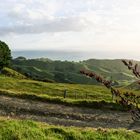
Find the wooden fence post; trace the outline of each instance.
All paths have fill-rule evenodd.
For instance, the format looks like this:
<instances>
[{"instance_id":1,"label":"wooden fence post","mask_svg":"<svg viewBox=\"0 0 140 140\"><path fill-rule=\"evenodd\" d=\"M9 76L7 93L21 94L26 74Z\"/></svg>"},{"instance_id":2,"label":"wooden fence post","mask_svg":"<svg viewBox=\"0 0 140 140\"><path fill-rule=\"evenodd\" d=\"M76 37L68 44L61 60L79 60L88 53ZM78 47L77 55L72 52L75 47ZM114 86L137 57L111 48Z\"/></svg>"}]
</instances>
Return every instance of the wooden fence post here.
<instances>
[{"instance_id":1,"label":"wooden fence post","mask_svg":"<svg viewBox=\"0 0 140 140\"><path fill-rule=\"evenodd\" d=\"M67 90L64 90L64 98L66 98L67 92Z\"/></svg>"}]
</instances>

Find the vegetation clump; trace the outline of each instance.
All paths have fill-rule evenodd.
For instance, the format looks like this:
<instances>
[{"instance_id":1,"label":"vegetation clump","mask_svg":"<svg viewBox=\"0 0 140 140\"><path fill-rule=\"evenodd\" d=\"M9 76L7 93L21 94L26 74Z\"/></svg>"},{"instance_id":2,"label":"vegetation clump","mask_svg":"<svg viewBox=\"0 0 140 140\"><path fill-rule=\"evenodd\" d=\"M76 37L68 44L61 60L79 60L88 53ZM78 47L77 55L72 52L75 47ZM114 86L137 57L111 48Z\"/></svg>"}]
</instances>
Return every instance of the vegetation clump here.
<instances>
[{"instance_id":1,"label":"vegetation clump","mask_svg":"<svg viewBox=\"0 0 140 140\"><path fill-rule=\"evenodd\" d=\"M0 41L0 69L1 69L6 66L9 66L12 56L11 58L11 51L8 46L5 42Z\"/></svg>"}]
</instances>

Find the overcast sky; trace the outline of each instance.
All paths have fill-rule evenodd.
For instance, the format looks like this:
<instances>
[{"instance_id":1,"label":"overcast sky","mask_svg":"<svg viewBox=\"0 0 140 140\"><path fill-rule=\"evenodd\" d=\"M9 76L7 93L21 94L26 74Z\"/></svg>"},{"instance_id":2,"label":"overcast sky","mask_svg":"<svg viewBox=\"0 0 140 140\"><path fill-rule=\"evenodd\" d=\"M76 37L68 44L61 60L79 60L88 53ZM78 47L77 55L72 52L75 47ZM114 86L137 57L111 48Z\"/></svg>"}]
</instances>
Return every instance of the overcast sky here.
<instances>
[{"instance_id":1,"label":"overcast sky","mask_svg":"<svg viewBox=\"0 0 140 140\"><path fill-rule=\"evenodd\" d=\"M6 41L12 50L40 50L38 49L47 50L59 50L88 51L92 52L97 51L114 52L124 54L126 55L126 52L132 56L130 57L136 56L140 59L139 55L140 53L140 0L0 0L0 40Z\"/></svg>"}]
</instances>

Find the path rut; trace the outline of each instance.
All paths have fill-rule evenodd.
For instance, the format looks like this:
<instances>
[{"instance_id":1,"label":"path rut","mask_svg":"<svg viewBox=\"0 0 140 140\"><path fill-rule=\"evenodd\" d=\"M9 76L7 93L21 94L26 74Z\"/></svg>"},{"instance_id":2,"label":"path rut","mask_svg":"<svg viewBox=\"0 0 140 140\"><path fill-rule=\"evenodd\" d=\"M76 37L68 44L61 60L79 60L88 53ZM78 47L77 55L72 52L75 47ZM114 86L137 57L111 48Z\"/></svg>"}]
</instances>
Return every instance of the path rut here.
<instances>
[{"instance_id":1,"label":"path rut","mask_svg":"<svg viewBox=\"0 0 140 140\"><path fill-rule=\"evenodd\" d=\"M0 98L0 115L3 116L7 116L12 118L29 119L56 125L72 126L85 127L91 127L98 128L96 127L111 128L125 128L130 129L128 128L140 130L140 125L136 123L136 125L133 121L129 112L116 111L112 110L102 110L83 107L74 107L57 104L49 103L45 103L40 101L36 101L11 97L9 97L1 95Z\"/></svg>"}]
</instances>

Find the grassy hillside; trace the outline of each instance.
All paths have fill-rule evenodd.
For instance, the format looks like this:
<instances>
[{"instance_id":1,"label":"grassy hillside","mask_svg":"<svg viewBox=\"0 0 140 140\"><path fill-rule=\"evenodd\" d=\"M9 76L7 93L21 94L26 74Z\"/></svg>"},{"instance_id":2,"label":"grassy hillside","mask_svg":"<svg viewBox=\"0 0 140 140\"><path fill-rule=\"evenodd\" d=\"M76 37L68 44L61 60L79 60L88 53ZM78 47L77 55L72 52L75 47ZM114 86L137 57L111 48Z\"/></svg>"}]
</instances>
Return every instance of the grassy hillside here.
<instances>
[{"instance_id":1,"label":"grassy hillside","mask_svg":"<svg viewBox=\"0 0 140 140\"><path fill-rule=\"evenodd\" d=\"M92 109L96 108L106 111L103 109L109 110L109 115L111 110L122 109L122 107L112 101L112 99L110 91L102 86L96 85L84 85L74 84L52 83L42 82L16 77L9 77L5 75L0 75L0 95L8 96L13 98L10 99L16 99L15 97L26 99L32 99L28 101L31 102L31 100L37 101L41 101L45 104L50 102L56 104L57 106L63 104L67 106L71 106L73 108L74 106L86 108L85 107L91 107ZM12 120L8 118L0 117L0 139L12 140L17 139L17 140L26 139L26 140L39 139L65 140L92 140L97 139L130 140L139 140L140 136L139 134L132 131L128 131L124 129L104 129L100 128L96 129L86 128L64 127L60 126L54 126L43 123L39 123L31 121L25 120ZM14 115L19 113L14 105L13 109L10 113L14 111ZM66 98L64 98L64 90L67 90L67 94ZM8 110L12 109L12 107L8 106ZM35 109L31 111L35 113ZM39 112L41 110L36 110ZM81 114L77 117L81 116ZM5 109L6 111L6 105ZM65 116L66 115L64 111ZM35 106L37 109L36 105ZM18 108L19 110L19 105ZM29 112L28 108L27 109ZM108 117L107 120L108 122Z\"/></svg>"},{"instance_id":2,"label":"grassy hillside","mask_svg":"<svg viewBox=\"0 0 140 140\"><path fill-rule=\"evenodd\" d=\"M122 107L116 103L112 102L112 96L109 90L102 86L92 85L86 85L72 84L52 83L48 83L31 80L25 79L18 79L1 75L0 78L0 95L5 95L9 96L22 98L27 99L38 100L46 102L58 103L68 105L85 106L95 108L105 108L118 109L122 109ZM64 93L65 89L67 91L66 96L66 98L64 98ZM140 92L136 92L137 95Z\"/></svg>"},{"instance_id":3,"label":"grassy hillside","mask_svg":"<svg viewBox=\"0 0 140 140\"><path fill-rule=\"evenodd\" d=\"M12 67L16 70L34 79L45 81L55 82L70 83L89 84L97 84L95 80L91 79L88 78L80 74L79 72L81 69L85 69L96 72L98 74L99 74L108 79L117 80L122 86L122 84L127 85L135 80L135 76L127 69L121 61L122 60L100 60L92 59L85 61L78 62L58 61L51 61L53 60L43 58L39 59L20 59L18 58L13 60L13 65Z\"/></svg>"},{"instance_id":4,"label":"grassy hillside","mask_svg":"<svg viewBox=\"0 0 140 140\"><path fill-rule=\"evenodd\" d=\"M8 119L8 120L4 118L0 118L0 139L3 140L25 140L23 139L30 140L42 140L46 139L51 140L94 140L98 139L114 140L139 140L140 136L140 134L130 131L128 131L124 129L116 129L118 130L112 129L106 129L98 128L100 129L82 128L69 127L51 126L44 123L38 123L31 121L26 121L12 120Z\"/></svg>"},{"instance_id":5,"label":"grassy hillside","mask_svg":"<svg viewBox=\"0 0 140 140\"><path fill-rule=\"evenodd\" d=\"M4 67L1 72L3 75L10 77L21 79L25 79L28 78L24 75L12 69L5 67Z\"/></svg>"},{"instance_id":6,"label":"grassy hillside","mask_svg":"<svg viewBox=\"0 0 140 140\"><path fill-rule=\"evenodd\" d=\"M121 61L121 60L118 59L114 60L103 60L89 59L91 60L83 61L83 63L87 65L88 68L104 76L109 78L109 77L113 79L111 80L120 80L118 81L126 80L130 80L135 79L133 74L127 69Z\"/></svg>"},{"instance_id":7,"label":"grassy hillside","mask_svg":"<svg viewBox=\"0 0 140 140\"><path fill-rule=\"evenodd\" d=\"M27 60L17 60L17 59L13 61L13 67L15 70L20 72L34 79L38 80L55 82L72 83L96 83L95 80L91 79L88 78L83 76L79 73L80 69L84 68L83 65L76 63L70 62L52 61L48 60L45 61L41 59Z\"/></svg>"},{"instance_id":8,"label":"grassy hillside","mask_svg":"<svg viewBox=\"0 0 140 140\"><path fill-rule=\"evenodd\" d=\"M19 94L25 94L25 93L38 96L44 96L63 98L64 94L64 90L67 90L67 94L66 98L71 99L75 99L75 95L76 97L76 99L83 100L100 100L111 101L111 95L110 93L105 87L101 86L84 85L72 84L54 83L48 83L31 80L23 79L19 79L5 76L1 75L0 78L0 88L1 90L5 90Z\"/></svg>"}]
</instances>

